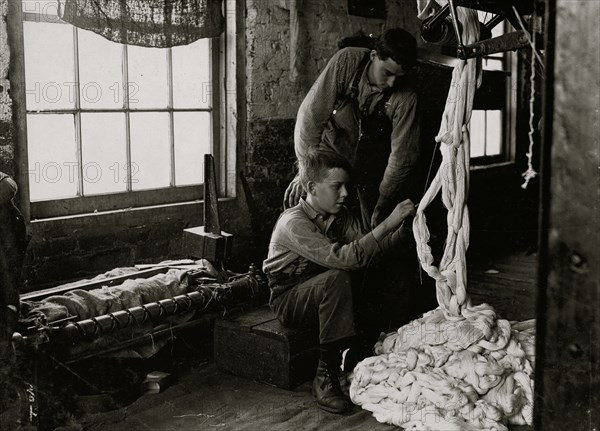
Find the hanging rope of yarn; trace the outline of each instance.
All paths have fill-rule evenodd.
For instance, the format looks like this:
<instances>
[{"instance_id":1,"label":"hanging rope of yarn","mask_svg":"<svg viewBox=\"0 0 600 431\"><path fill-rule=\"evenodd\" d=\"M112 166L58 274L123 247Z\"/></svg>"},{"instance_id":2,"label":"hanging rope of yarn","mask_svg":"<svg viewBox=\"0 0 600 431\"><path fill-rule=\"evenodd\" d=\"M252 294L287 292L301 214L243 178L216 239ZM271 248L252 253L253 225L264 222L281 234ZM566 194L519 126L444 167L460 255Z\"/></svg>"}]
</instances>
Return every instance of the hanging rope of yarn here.
<instances>
[{"instance_id":1,"label":"hanging rope of yarn","mask_svg":"<svg viewBox=\"0 0 600 431\"><path fill-rule=\"evenodd\" d=\"M418 256L422 267L435 281L438 307L383 338L375 346L376 356L365 359L355 367L350 388L352 402L372 412L377 420L410 429L429 430L507 430L505 424L531 424L533 407L533 366L535 358L535 321L515 322L497 318L494 309L488 304L473 305L467 293L466 254L469 238L469 216L466 200L468 195L470 142L468 129L473 103L474 92L481 82L481 66L475 58L458 62L453 71L452 81L437 137L442 155L442 165L418 206L413 224ZM430 235L426 223L425 210L439 192L447 211L448 230L443 254L439 266L435 267L433 253L428 243ZM476 11L460 7L456 10L463 30L462 39L466 45L479 39L479 23Z\"/></svg>"},{"instance_id":2,"label":"hanging rope of yarn","mask_svg":"<svg viewBox=\"0 0 600 431\"><path fill-rule=\"evenodd\" d=\"M529 106L530 110L529 119L529 130L528 134L529 144L528 151L526 154L528 165L527 170L522 174L524 181L521 188L526 189L530 181L538 175L533 166L534 133L535 133L533 121L534 121L535 82L535 68L536 56L537 54L535 33L534 31L531 42L531 60L530 83L530 93ZM523 27L522 22L521 25Z\"/></svg>"}]
</instances>

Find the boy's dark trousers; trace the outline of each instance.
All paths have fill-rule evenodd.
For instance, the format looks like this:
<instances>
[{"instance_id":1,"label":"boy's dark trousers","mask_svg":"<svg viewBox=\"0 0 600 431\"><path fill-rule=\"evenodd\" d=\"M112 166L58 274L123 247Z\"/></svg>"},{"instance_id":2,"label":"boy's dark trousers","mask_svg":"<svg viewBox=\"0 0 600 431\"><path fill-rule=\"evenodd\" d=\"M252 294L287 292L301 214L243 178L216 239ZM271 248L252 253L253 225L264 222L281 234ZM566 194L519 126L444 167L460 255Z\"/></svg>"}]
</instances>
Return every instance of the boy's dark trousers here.
<instances>
[{"instance_id":1,"label":"boy's dark trousers","mask_svg":"<svg viewBox=\"0 0 600 431\"><path fill-rule=\"evenodd\" d=\"M349 338L355 334L354 325L354 316L352 292L352 277L348 271L322 268L322 271L316 274L312 270L310 275L299 277L297 284L270 301L270 307L284 326L296 327L309 325L318 328L320 345L327 344Z\"/></svg>"},{"instance_id":2,"label":"boy's dark trousers","mask_svg":"<svg viewBox=\"0 0 600 431\"><path fill-rule=\"evenodd\" d=\"M389 323L388 313L382 313L382 307L386 307L385 301L390 299L382 295L383 291L373 292L378 287L373 283L365 281L365 276L370 278L371 271L355 271L351 272L324 268L311 264L306 271L307 275L300 277L293 287L270 301L271 307L282 324L289 327L311 326L318 329L320 346L334 346L342 350L348 347L354 347L356 356L360 358L373 355L373 347L380 333L387 331Z\"/></svg>"},{"instance_id":3,"label":"boy's dark trousers","mask_svg":"<svg viewBox=\"0 0 600 431\"><path fill-rule=\"evenodd\" d=\"M293 286L270 301L271 308L283 324L290 327L308 325L319 328L320 357L312 387L313 392L320 408L333 413L342 413L350 408L351 403L341 391L339 377L342 350L351 346L354 334L354 315L352 295L352 282L350 273L344 270L326 269L310 263L304 276L295 281Z\"/></svg>"}]
</instances>

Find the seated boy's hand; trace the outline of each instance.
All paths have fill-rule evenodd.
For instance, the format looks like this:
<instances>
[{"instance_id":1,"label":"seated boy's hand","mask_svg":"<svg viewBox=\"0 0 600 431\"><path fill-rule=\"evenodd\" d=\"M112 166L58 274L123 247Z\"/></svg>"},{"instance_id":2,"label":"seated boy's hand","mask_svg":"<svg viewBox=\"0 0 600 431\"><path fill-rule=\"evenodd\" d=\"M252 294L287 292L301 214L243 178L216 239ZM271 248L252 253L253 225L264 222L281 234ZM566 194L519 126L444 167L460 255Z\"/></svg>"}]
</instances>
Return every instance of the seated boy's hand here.
<instances>
[{"instance_id":1,"label":"seated boy's hand","mask_svg":"<svg viewBox=\"0 0 600 431\"><path fill-rule=\"evenodd\" d=\"M406 199L397 205L392 212L385 222L390 230L394 230L398 228L406 218L410 216L414 216L415 212L415 205L410 199Z\"/></svg>"}]
</instances>

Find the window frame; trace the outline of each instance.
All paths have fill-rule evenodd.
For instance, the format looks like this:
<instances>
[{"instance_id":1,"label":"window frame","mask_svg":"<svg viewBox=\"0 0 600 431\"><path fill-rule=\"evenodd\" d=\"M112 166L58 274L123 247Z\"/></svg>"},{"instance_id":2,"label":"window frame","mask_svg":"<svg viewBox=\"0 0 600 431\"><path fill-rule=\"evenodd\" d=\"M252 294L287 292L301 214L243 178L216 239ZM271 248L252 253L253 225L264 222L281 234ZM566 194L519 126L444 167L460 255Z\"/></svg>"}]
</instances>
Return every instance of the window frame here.
<instances>
[{"instance_id":1,"label":"window frame","mask_svg":"<svg viewBox=\"0 0 600 431\"><path fill-rule=\"evenodd\" d=\"M105 112L115 113L124 112L128 115L132 112L169 112L171 156L173 164L173 114L177 112L202 112L211 111L211 145L216 164L219 198L235 197L235 177L227 173L235 169L235 145L227 145L227 139L235 144L237 128L235 121L237 110L235 102L237 90L224 91L227 87L236 89L236 5L228 0L223 3L227 10L225 31L217 38L210 39L209 48L212 55L211 80L213 84L211 107L173 109L172 99L166 109L132 109L126 105L121 109L82 109L78 105L74 109L31 111L26 110L24 24L25 20L48 21L61 25L60 19L24 12L20 1L13 3L9 15L9 30L12 39L11 50L12 55L11 70L18 78L13 86L13 106L16 122L18 173L20 185L19 198L26 221L79 216L108 212L200 201L204 195L204 184L173 186L174 171L171 172L171 186L153 189L129 191L31 202L29 195L29 173L27 131L27 115L34 113L38 115L64 113L78 115L82 113ZM81 140L77 138L79 166L81 172ZM83 180L80 175L78 193L82 191L81 184ZM74 38L79 30L73 26ZM167 53L171 58L171 47Z\"/></svg>"},{"instance_id":2,"label":"window frame","mask_svg":"<svg viewBox=\"0 0 600 431\"><path fill-rule=\"evenodd\" d=\"M494 155L486 155L470 157L470 163L475 169L490 166L495 166L500 164L513 163L515 159L516 125L516 119L517 101L516 93L517 83L516 79L517 73L517 63L516 52L502 52L502 58L495 54L482 57L482 62L487 59L498 60L502 60L503 65L502 70L482 70L484 81L487 77L494 76L498 79L501 75L505 77L505 96L500 108L502 121L502 136L500 150L500 154ZM488 109L482 108L476 109L474 105L473 111L484 111L496 110L497 108L492 107ZM509 24L504 21L504 33L510 30Z\"/></svg>"}]
</instances>

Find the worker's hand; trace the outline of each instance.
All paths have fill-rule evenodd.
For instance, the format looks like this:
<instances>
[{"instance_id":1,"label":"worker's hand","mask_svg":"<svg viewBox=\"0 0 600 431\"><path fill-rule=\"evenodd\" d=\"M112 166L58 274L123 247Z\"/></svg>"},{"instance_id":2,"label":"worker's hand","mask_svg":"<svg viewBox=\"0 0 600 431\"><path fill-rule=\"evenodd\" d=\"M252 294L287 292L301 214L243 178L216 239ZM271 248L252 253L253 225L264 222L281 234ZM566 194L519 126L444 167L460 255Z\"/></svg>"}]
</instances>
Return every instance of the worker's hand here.
<instances>
[{"instance_id":1,"label":"worker's hand","mask_svg":"<svg viewBox=\"0 0 600 431\"><path fill-rule=\"evenodd\" d=\"M415 212L415 205L410 199L406 199L397 205L392 212L384 221L388 230L392 231L397 229L408 216L414 216Z\"/></svg>"},{"instance_id":2,"label":"worker's hand","mask_svg":"<svg viewBox=\"0 0 600 431\"><path fill-rule=\"evenodd\" d=\"M284 209L286 209L294 206L298 203L304 192L303 188L301 184L298 176L295 176L288 186L285 192L283 205Z\"/></svg>"}]
</instances>

